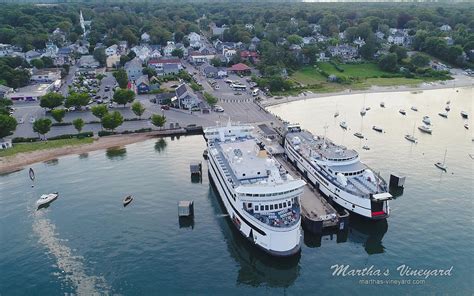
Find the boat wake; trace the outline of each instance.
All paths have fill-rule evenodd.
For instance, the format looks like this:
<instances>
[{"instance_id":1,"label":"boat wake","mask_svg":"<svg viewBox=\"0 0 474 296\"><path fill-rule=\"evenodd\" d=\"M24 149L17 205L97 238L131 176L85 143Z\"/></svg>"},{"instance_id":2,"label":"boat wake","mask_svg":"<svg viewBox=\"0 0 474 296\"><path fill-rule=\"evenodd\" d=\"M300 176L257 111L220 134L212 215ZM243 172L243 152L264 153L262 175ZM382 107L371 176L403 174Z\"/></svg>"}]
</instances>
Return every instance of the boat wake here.
<instances>
[{"instance_id":1,"label":"boat wake","mask_svg":"<svg viewBox=\"0 0 474 296\"><path fill-rule=\"evenodd\" d=\"M218 214L217 217L221 217L219 218L223 217L227 217L230 215L228 214Z\"/></svg>"},{"instance_id":2,"label":"boat wake","mask_svg":"<svg viewBox=\"0 0 474 296\"><path fill-rule=\"evenodd\" d=\"M39 211L33 213L33 231L39 238L39 243L43 245L48 251L48 254L52 255L56 258L57 267L62 271L62 275L66 281L74 286L77 295L98 295L109 294L110 289L105 280L102 276L92 276L87 274L83 261L84 257L74 255L72 250L62 242L65 241L60 239L55 231L55 225L50 222L45 216L45 212Z\"/></svg>"}]
</instances>

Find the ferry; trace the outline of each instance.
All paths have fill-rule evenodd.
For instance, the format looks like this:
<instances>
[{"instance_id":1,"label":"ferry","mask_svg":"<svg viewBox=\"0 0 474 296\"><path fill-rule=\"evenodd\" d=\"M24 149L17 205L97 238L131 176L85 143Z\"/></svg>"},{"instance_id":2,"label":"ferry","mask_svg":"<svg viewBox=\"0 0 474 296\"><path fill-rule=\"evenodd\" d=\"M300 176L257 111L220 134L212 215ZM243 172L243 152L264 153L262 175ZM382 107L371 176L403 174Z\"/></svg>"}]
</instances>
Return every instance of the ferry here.
<instances>
[{"instance_id":1,"label":"ferry","mask_svg":"<svg viewBox=\"0 0 474 296\"><path fill-rule=\"evenodd\" d=\"M307 182L292 177L276 159L267 153L263 144L252 136L253 126L241 124L235 125L230 122L226 125L206 128L203 133L207 141L209 174L217 190L231 220L240 233L254 245L273 256L289 256L299 253L301 248L301 221L300 198Z\"/></svg>"},{"instance_id":2,"label":"ferry","mask_svg":"<svg viewBox=\"0 0 474 296\"><path fill-rule=\"evenodd\" d=\"M287 125L284 146L287 157L303 174L307 179L318 187L328 198L351 212L370 219L383 219L388 217L390 213L389 201L393 197L388 191L388 187L385 181L371 169L360 161L358 152L336 144L325 138L317 136L313 136L310 132L302 130L298 125Z\"/></svg>"}]
</instances>

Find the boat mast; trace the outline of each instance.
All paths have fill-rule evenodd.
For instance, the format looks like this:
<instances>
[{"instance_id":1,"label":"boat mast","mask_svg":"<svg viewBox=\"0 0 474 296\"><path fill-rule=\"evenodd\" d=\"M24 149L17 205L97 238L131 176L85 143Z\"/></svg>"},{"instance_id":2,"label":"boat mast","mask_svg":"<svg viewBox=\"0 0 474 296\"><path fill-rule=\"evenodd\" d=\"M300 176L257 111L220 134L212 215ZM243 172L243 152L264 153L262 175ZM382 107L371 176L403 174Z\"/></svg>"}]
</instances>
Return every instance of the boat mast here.
<instances>
[{"instance_id":1,"label":"boat mast","mask_svg":"<svg viewBox=\"0 0 474 296\"><path fill-rule=\"evenodd\" d=\"M443 161L443 168L445 165L446 157L447 153L447 149L446 147Z\"/></svg>"}]
</instances>

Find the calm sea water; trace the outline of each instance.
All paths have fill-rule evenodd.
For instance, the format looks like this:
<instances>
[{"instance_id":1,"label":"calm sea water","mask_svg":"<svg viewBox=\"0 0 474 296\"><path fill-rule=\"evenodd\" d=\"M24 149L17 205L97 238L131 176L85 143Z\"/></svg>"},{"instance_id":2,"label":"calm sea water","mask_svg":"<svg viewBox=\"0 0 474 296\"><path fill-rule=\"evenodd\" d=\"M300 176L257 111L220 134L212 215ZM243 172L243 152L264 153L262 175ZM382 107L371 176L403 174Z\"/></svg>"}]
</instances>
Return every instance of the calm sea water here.
<instances>
[{"instance_id":1,"label":"calm sea water","mask_svg":"<svg viewBox=\"0 0 474 296\"><path fill-rule=\"evenodd\" d=\"M392 202L392 215L386 222L370 223L353 218L348 233L319 236L305 235L301 255L287 260L272 258L253 248L233 229L205 172L201 183L190 179L189 163L201 159L206 144L201 136L149 140L119 148L64 157L56 161L32 165L37 177L33 189L26 170L0 176L0 295L112 294L135 295L166 294L234 295L275 294L366 295L370 294L431 293L467 295L472 293L473 255L472 215L473 211L473 161L468 154L473 152L472 132L465 130L459 112L466 109L472 115L473 89L459 89L428 92L372 95L366 95L365 104L372 108L362 120L359 113L364 101L364 95L345 96L304 101L273 107L271 111L316 133L323 134L327 124L327 135L335 141L359 150L364 161L387 177L393 171L407 176L404 194ZM367 285L359 283L360 279L403 279L395 270L401 263L420 269L445 269L453 266L452 275L445 277L431 277L416 285L375 284ZM332 276L330 267L335 264L349 264L355 268L390 269L390 276L342 277ZM420 142L414 145L404 139L403 134L412 132L414 121L419 126L423 115L431 115L433 123L433 136L415 133ZM177 201L192 198L195 202L195 218L191 221L179 221L177 215ZM59 190L61 196L47 208L36 211L35 202L40 194ZM443 174L432 163L442 160L446 147L448 172ZM447 120L437 116L449 98L452 107ZM122 205L122 198L131 193L136 199L125 209ZM344 133L337 124L344 118L352 129ZM375 124L387 129L385 134L379 134L370 129ZM362 129L368 140L360 140L351 134ZM408 110L405 118L397 112L400 107ZM377 106L382 99L388 107L383 110ZM336 121L332 115L337 108L341 115ZM409 111L411 105L416 105L420 112ZM359 148L368 144L372 150L364 151Z\"/></svg>"}]
</instances>

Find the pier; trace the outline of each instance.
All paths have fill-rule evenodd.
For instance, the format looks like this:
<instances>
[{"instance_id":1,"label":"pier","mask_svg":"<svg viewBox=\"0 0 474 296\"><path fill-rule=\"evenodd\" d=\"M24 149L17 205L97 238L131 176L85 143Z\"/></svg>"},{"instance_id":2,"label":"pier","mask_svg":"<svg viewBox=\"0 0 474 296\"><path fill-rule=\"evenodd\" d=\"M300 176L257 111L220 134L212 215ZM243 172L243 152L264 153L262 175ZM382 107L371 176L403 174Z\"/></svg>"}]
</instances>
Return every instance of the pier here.
<instances>
[{"instance_id":1,"label":"pier","mask_svg":"<svg viewBox=\"0 0 474 296\"><path fill-rule=\"evenodd\" d=\"M302 225L308 230L313 233L318 234L322 233L325 229L335 229L342 230L347 228L349 213L346 211L340 213L332 206L328 203L318 190L313 187L310 183L307 183L304 189L304 191L300 199L301 205ZM294 176L296 176L304 180L305 179L295 167L290 163L289 163L284 155L279 155L275 158L283 165L283 167Z\"/></svg>"}]
</instances>

